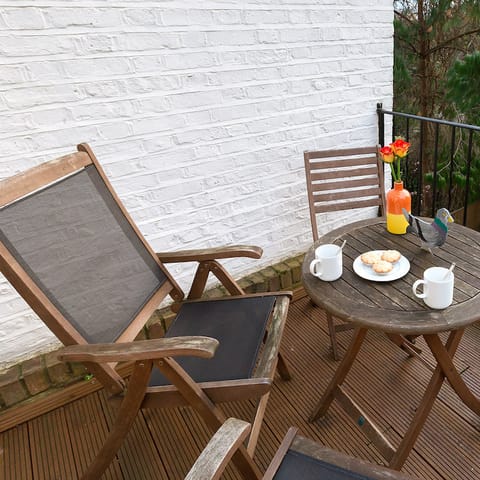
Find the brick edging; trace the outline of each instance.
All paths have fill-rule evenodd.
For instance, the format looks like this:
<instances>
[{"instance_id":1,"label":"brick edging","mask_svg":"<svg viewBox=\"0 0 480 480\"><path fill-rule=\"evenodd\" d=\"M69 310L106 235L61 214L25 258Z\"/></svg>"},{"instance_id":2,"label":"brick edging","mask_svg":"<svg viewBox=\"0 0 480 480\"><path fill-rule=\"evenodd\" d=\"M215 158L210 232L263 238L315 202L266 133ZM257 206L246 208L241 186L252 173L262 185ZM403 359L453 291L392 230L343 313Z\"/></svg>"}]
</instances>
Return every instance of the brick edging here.
<instances>
[{"instance_id":1,"label":"brick edging","mask_svg":"<svg viewBox=\"0 0 480 480\"><path fill-rule=\"evenodd\" d=\"M78 363L62 363L56 357L56 350L30 359L13 366L0 376L0 414L10 408L34 400L36 396L42 397L52 391L86 379L87 371L83 365ZM255 272L239 280L239 285L248 293L258 293L271 291L292 290L301 285L301 268L304 254L297 256ZM162 311L157 311L147 323L146 328L139 334L139 338L159 337L163 332L167 317ZM221 296L225 293L223 287L216 287L205 292L205 297L212 298Z\"/></svg>"}]
</instances>

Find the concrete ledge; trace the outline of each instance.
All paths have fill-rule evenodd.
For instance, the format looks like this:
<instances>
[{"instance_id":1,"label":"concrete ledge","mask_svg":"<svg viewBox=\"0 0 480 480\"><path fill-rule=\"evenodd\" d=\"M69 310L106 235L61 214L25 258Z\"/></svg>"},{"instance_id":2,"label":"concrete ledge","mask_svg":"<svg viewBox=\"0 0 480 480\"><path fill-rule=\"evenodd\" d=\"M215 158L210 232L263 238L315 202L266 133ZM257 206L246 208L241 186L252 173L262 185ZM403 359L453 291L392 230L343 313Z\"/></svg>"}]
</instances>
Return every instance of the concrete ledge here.
<instances>
[{"instance_id":1,"label":"concrete ledge","mask_svg":"<svg viewBox=\"0 0 480 480\"><path fill-rule=\"evenodd\" d=\"M42 398L50 392L56 391L78 382L85 382L91 379L85 367L81 364L62 363L56 359L56 351L29 359L12 367L0 376L0 416L10 408L28 404L37 398ZM241 279L238 283L248 293L257 293L284 290L292 290L299 287L301 282L301 269L303 258L303 254L272 266L263 269ZM157 338L162 336L173 317L169 309L156 311L137 338ZM214 298L226 295L223 287L217 287L205 292L204 297L209 298Z\"/></svg>"}]
</instances>

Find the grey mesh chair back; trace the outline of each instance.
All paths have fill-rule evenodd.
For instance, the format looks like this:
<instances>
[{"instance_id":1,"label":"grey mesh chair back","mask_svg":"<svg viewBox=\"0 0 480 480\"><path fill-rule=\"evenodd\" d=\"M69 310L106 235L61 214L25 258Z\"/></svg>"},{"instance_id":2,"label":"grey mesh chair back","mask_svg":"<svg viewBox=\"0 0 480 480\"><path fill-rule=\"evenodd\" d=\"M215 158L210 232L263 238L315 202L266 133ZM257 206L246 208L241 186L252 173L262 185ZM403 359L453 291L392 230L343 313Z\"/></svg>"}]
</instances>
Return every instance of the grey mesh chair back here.
<instances>
[{"instance_id":1,"label":"grey mesh chair back","mask_svg":"<svg viewBox=\"0 0 480 480\"><path fill-rule=\"evenodd\" d=\"M42 319L64 344L103 343L133 340L166 295L170 293L178 300L184 295L156 257L118 201L105 175L88 146L83 145L79 152L48 163L29 171L28 176L20 175L3 183L0 195L0 259L2 272Z\"/></svg>"},{"instance_id":2,"label":"grey mesh chair back","mask_svg":"<svg viewBox=\"0 0 480 480\"><path fill-rule=\"evenodd\" d=\"M383 165L378 161L377 146L351 149L322 151L304 151L305 170L312 231L314 241L318 240L318 232L317 215L329 212L376 206L379 207L379 215L383 215L385 202Z\"/></svg>"}]
</instances>

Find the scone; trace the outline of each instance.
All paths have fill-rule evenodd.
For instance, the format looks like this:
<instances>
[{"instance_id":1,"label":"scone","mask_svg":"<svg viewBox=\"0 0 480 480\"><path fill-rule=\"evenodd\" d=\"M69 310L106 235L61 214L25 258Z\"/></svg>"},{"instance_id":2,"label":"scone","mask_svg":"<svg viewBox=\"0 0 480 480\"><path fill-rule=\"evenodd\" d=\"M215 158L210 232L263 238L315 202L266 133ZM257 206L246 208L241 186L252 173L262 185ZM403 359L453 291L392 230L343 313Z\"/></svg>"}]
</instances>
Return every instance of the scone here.
<instances>
[{"instance_id":1,"label":"scone","mask_svg":"<svg viewBox=\"0 0 480 480\"><path fill-rule=\"evenodd\" d=\"M401 257L401 255L399 251L395 250L385 250L382 255L381 259L388 262L393 263L397 262Z\"/></svg>"},{"instance_id":2,"label":"scone","mask_svg":"<svg viewBox=\"0 0 480 480\"><path fill-rule=\"evenodd\" d=\"M365 253L361 255L361 260L363 264L370 267L377 262L381 260L381 252L377 252L371 251Z\"/></svg>"},{"instance_id":3,"label":"scone","mask_svg":"<svg viewBox=\"0 0 480 480\"><path fill-rule=\"evenodd\" d=\"M391 272L393 268L393 264L389 262L384 260L381 260L373 264L372 268L375 273L380 275L387 274Z\"/></svg>"}]
</instances>

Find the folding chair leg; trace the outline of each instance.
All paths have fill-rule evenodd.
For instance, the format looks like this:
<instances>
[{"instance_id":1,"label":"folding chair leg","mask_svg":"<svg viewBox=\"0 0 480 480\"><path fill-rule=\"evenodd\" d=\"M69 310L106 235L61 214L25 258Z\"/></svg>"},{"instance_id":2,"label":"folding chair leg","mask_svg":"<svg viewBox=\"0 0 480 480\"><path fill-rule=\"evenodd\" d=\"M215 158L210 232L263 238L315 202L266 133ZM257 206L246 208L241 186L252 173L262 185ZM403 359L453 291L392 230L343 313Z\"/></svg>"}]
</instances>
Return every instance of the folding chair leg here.
<instances>
[{"instance_id":1,"label":"folding chair leg","mask_svg":"<svg viewBox=\"0 0 480 480\"><path fill-rule=\"evenodd\" d=\"M327 312L326 317L327 315L327 321L330 339L333 357L334 360L339 360L338 347L336 336L336 331L333 318L331 314Z\"/></svg>"},{"instance_id":2,"label":"folding chair leg","mask_svg":"<svg viewBox=\"0 0 480 480\"><path fill-rule=\"evenodd\" d=\"M422 352L422 350L416 346L405 337L401 335L397 334L388 333L387 336L392 342L398 346L403 350L408 353L409 357L419 357Z\"/></svg>"},{"instance_id":3,"label":"folding chair leg","mask_svg":"<svg viewBox=\"0 0 480 480\"><path fill-rule=\"evenodd\" d=\"M323 395L310 416L308 421L312 422L325 415L335 397L336 392L339 386L341 386L344 380L351 368L356 357L365 338L367 331L365 328L356 328L348 349Z\"/></svg>"},{"instance_id":4,"label":"folding chair leg","mask_svg":"<svg viewBox=\"0 0 480 480\"><path fill-rule=\"evenodd\" d=\"M278 357L277 370L281 378L286 381L291 380L292 377L287 364L281 352L278 352Z\"/></svg>"},{"instance_id":5,"label":"folding chair leg","mask_svg":"<svg viewBox=\"0 0 480 480\"><path fill-rule=\"evenodd\" d=\"M260 398L256 413L255 418L252 425L251 431L248 442L247 449L248 454L253 458L258 440L262 423L270 393L270 391Z\"/></svg>"},{"instance_id":6,"label":"folding chair leg","mask_svg":"<svg viewBox=\"0 0 480 480\"><path fill-rule=\"evenodd\" d=\"M83 480L98 480L111 463L132 426L144 399L150 377L153 364L152 361L144 361L140 362L136 362L133 371L127 390L127 393L117 413L116 421L105 442L95 459L81 478Z\"/></svg>"},{"instance_id":7,"label":"folding chair leg","mask_svg":"<svg viewBox=\"0 0 480 480\"><path fill-rule=\"evenodd\" d=\"M336 325L335 324L332 314L325 310L330 341L332 352L332 356L335 361L340 360L339 350L338 345L336 332L340 332L353 329L355 325L348 323L343 323ZM315 307L320 308L314 303L312 299L311 302Z\"/></svg>"}]
</instances>

